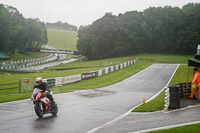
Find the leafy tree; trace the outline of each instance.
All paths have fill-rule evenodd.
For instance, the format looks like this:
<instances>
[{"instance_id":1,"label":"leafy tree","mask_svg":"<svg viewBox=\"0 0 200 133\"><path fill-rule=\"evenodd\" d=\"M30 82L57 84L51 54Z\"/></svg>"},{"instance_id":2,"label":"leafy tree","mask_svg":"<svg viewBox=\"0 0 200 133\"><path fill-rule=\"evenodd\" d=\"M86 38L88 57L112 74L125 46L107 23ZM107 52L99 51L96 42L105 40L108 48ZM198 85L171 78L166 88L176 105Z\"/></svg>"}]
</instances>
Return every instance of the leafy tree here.
<instances>
[{"instance_id":1,"label":"leafy tree","mask_svg":"<svg viewBox=\"0 0 200 133\"><path fill-rule=\"evenodd\" d=\"M46 26L49 28L53 28L67 30L77 31L77 27L73 25L71 25L65 22L66 23L62 23L61 21L59 21L55 23L48 23L47 21Z\"/></svg>"},{"instance_id":2,"label":"leafy tree","mask_svg":"<svg viewBox=\"0 0 200 133\"><path fill-rule=\"evenodd\" d=\"M26 48L33 48L37 47L37 48L41 46L41 44L47 43L48 39L47 38L47 34L46 29L44 23L40 22L39 19L26 19L20 14L16 8L9 6L5 6L1 4L0 5L0 51L9 55L17 51L24 53L27 53Z\"/></svg>"},{"instance_id":3,"label":"leafy tree","mask_svg":"<svg viewBox=\"0 0 200 133\"><path fill-rule=\"evenodd\" d=\"M94 59L107 58L115 56L122 56L140 53L154 53L177 54L195 54L197 46L200 42L200 4L195 4L191 3L186 5L182 8L167 6L162 8L160 7L151 7L147 9L142 12L133 11L122 14L115 16L110 13L106 13L103 17L94 22L90 25L80 28L78 32L78 38L79 38L77 47L80 53L88 57L88 59Z\"/></svg>"}]
</instances>

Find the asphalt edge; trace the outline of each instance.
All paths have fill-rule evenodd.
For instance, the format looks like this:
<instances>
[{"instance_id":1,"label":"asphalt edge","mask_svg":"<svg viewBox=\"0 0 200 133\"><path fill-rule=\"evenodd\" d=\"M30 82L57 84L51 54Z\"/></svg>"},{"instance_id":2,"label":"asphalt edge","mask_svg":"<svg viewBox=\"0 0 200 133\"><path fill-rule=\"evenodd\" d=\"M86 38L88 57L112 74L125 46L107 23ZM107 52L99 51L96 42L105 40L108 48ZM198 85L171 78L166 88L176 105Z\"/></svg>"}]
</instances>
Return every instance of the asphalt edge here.
<instances>
[{"instance_id":1,"label":"asphalt edge","mask_svg":"<svg viewBox=\"0 0 200 133\"><path fill-rule=\"evenodd\" d=\"M100 129L101 129L109 125L118 121L122 119L126 116L132 112L132 110L139 106L143 104L144 103L141 103L131 109L129 111L125 113L113 120L98 127L92 129L87 132L88 133L93 133ZM168 82L161 90L152 97L147 100L146 102L149 102L150 101L159 95L166 87L167 85L168 87L168 85L171 81L173 77L180 65L181 64L177 64L177 66ZM148 67L143 70L137 73L137 74L141 73L147 69L150 67Z\"/></svg>"}]
</instances>

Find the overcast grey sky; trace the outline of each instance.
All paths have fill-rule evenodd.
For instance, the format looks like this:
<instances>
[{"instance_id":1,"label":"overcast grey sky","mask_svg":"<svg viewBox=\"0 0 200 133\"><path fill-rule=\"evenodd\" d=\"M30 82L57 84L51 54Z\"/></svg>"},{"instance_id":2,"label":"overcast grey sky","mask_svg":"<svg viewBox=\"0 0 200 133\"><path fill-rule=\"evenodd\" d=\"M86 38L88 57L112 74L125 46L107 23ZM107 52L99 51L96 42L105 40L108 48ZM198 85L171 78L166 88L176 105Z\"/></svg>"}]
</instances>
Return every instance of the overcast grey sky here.
<instances>
[{"instance_id":1,"label":"overcast grey sky","mask_svg":"<svg viewBox=\"0 0 200 133\"><path fill-rule=\"evenodd\" d=\"M105 13L110 12L115 15L117 15L120 13L124 13L127 11L134 11L132 10L142 11L150 7L156 7L160 6L162 7L171 5L172 7L177 6L182 8L182 6L188 3L200 3L200 0L0 0L0 3L3 4L10 5L18 9L19 12L23 14L24 17L29 18L38 18L42 21L47 22L55 22L60 21L75 25L79 27L81 25L86 25L90 24L94 21L102 17Z\"/></svg>"}]
</instances>

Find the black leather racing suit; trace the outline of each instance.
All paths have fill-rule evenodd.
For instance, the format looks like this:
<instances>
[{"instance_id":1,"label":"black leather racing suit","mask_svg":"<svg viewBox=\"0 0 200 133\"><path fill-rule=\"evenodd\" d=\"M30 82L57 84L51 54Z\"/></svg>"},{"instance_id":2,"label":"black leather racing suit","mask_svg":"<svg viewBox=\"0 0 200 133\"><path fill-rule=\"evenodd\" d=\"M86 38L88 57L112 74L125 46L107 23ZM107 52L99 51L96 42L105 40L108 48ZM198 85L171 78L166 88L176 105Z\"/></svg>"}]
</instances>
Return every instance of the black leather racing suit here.
<instances>
[{"instance_id":1,"label":"black leather racing suit","mask_svg":"<svg viewBox=\"0 0 200 133\"><path fill-rule=\"evenodd\" d=\"M42 90L42 92L48 91L49 92L45 93L47 98L52 102L54 102L54 100L51 94L50 93L49 88L48 90L48 86L46 82L42 82L42 83L38 85L36 84L34 87L34 89L37 88Z\"/></svg>"}]
</instances>

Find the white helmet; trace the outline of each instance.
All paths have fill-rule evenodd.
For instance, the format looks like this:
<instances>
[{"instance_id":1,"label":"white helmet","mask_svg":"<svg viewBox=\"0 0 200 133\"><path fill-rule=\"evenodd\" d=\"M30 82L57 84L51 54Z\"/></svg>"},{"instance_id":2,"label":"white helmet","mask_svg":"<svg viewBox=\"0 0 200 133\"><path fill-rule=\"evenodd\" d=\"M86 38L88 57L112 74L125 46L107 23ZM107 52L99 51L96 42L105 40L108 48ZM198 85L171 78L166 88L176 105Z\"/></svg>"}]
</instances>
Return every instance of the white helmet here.
<instances>
[{"instance_id":1,"label":"white helmet","mask_svg":"<svg viewBox=\"0 0 200 133\"><path fill-rule=\"evenodd\" d=\"M42 77L37 77L36 80L36 85L40 85L38 84L42 83Z\"/></svg>"}]
</instances>

